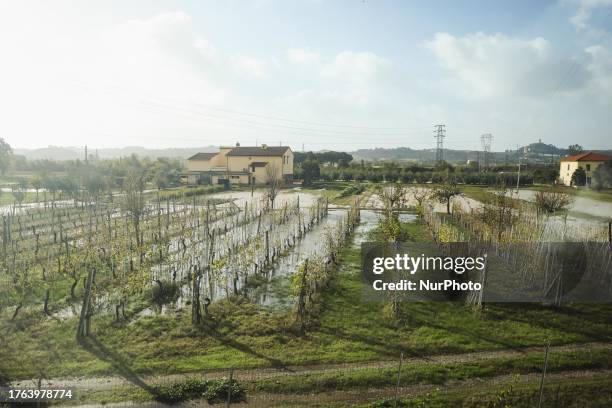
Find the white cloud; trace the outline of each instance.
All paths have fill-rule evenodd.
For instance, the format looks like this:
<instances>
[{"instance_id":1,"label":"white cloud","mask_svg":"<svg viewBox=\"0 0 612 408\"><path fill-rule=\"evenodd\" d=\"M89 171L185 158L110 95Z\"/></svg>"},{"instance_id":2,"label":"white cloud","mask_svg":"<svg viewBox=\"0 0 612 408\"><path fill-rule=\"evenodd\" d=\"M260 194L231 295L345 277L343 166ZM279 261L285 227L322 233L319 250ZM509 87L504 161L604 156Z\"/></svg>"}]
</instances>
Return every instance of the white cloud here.
<instances>
[{"instance_id":1,"label":"white cloud","mask_svg":"<svg viewBox=\"0 0 612 408\"><path fill-rule=\"evenodd\" d=\"M550 43L541 37L526 40L506 36L502 34L488 35L480 33L457 37L447 33L437 33L432 40L426 43L427 47L457 81L462 93L484 97L501 96L524 96L537 97L550 95L556 92L571 91L580 87L585 81L587 76L583 64L579 61L556 55Z\"/></svg>"},{"instance_id":2,"label":"white cloud","mask_svg":"<svg viewBox=\"0 0 612 408\"><path fill-rule=\"evenodd\" d=\"M382 79L384 74L390 69L392 65L390 61L371 52L361 52L343 51L338 54L328 63L323 66L321 70L322 75L336 79L346 79L353 85L367 85L372 81L376 81Z\"/></svg>"},{"instance_id":3,"label":"white cloud","mask_svg":"<svg viewBox=\"0 0 612 408\"><path fill-rule=\"evenodd\" d=\"M587 48L585 51L589 57L588 69L593 79L592 82L592 88L594 96L609 104L612 97L612 51L600 45L595 45Z\"/></svg>"},{"instance_id":4,"label":"white cloud","mask_svg":"<svg viewBox=\"0 0 612 408\"><path fill-rule=\"evenodd\" d=\"M264 78L267 74L268 68L268 64L265 60L249 56L238 55L230 58L231 62L235 70L240 74L247 77L258 78Z\"/></svg>"},{"instance_id":5,"label":"white cloud","mask_svg":"<svg viewBox=\"0 0 612 408\"><path fill-rule=\"evenodd\" d=\"M585 29L594 9L612 5L612 0L578 0L573 3L577 3L578 7L575 14L570 18L570 22L579 30Z\"/></svg>"},{"instance_id":6,"label":"white cloud","mask_svg":"<svg viewBox=\"0 0 612 408\"><path fill-rule=\"evenodd\" d=\"M307 49L292 49L287 51L287 56L290 62L298 64L310 64L317 65L321 63L321 58L319 54L311 51Z\"/></svg>"}]
</instances>

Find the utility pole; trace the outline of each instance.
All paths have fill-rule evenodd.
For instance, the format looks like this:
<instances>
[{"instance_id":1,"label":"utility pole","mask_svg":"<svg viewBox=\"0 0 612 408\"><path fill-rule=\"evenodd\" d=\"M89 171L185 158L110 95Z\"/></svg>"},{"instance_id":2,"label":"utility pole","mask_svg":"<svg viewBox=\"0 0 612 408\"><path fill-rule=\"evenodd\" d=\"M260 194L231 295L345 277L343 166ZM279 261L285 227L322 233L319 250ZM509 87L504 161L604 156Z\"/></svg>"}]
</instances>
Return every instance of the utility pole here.
<instances>
[{"instance_id":1,"label":"utility pole","mask_svg":"<svg viewBox=\"0 0 612 408\"><path fill-rule=\"evenodd\" d=\"M436 163L439 164L444 160L443 155L443 140L445 136L446 130L444 124L434 125L434 137L436 140Z\"/></svg>"},{"instance_id":2,"label":"utility pole","mask_svg":"<svg viewBox=\"0 0 612 408\"><path fill-rule=\"evenodd\" d=\"M85 146L85 163L89 162L88 161L88 148L86 144Z\"/></svg>"},{"instance_id":3,"label":"utility pole","mask_svg":"<svg viewBox=\"0 0 612 408\"><path fill-rule=\"evenodd\" d=\"M489 166L489 158L491 147L491 143L493 138L493 134L488 133L486 134L481 135L481 144L483 149L484 155L484 169L487 170Z\"/></svg>"},{"instance_id":4,"label":"utility pole","mask_svg":"<svg viewBox=\"0 0 612 408\"><path fill-rule=\"evenodd\" d=\"M520 154L519 156L518 167L517 177L517 181L516 192L518 198L519 192L520 175L521 167L521 160L522 158ZM519 150L519 148L517 144L517 153Z\"/></svg>"}]
</instances>

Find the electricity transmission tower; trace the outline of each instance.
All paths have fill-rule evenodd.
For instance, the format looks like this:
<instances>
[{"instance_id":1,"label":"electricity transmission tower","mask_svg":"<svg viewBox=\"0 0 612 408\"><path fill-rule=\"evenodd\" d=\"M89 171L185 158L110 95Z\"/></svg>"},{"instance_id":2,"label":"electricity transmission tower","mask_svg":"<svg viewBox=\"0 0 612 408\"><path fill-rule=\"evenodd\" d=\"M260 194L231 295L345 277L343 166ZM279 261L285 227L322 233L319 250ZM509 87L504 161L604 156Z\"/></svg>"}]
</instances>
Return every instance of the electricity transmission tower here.
<instances>
[{"instance_id":1,"label":"electricity transmission tower","mask_svg":"<svg viewBox=\"0 0 612 408\"><path fill-rule=\"evenodd\" d=\"M489 166L490 153L492 140L493 140L493 135L489 133L481 135L481 143L484 155L484 164L483 168L486 170Z\"/></svg>"},{"instance_id":2,"label":"electricity transmission tower","mask_svg":"<svg viewBox=\"0 0 612 408\"><path fill-rule=\"evenodd\" d=\"M437 141L436 150L436 163L440 163L444 160L443 155L443 140L446 132L444 124L434 125L434 137Z\"/></svg>"}]
</instances>

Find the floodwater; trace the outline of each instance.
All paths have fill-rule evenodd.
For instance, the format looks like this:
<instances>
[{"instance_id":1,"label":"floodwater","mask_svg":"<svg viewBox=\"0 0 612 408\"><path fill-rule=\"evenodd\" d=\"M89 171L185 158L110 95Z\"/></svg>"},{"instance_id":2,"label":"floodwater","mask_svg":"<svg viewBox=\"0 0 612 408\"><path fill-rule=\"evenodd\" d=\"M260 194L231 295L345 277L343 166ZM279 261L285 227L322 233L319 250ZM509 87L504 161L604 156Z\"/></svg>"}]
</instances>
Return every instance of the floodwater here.
<instances>
[{"instance_id":1,"label":"floodwater","mask_svg":"<svg viewBox=\"0 0 612 408\"><path fill-rule=\"evenodd\" d=\"M324 235L326 231L340 220L346 216L346 210L341 209L330 210L328 216L324 219L302 238L285 257L280 258L266 274L265 278L256 285L249 287L246 295L252 302L276 309L286 309L293 306L294 298L291 292L291 280L294 273L305 260L323 252L324 248ZM361 210L361 222L354 232L353 245L358 247L367 240L368 232L378 224L380 214L375 211L367 210ZM191 297L191 288L187 285L182 285L180 298L173 304L164 306L159 310L155 310L151 307L146 309L139 313L138 317L155 315L160 313L167 314L175 313L182 309L188 308L188 302ZM415 214L404 213L399 215L402 222L412 222L417 219ZM226 296L226 287L218 285L215 289L218 298Z\"/></svg>"},{"instance_id":2,"label":"floodwater","mask_svg":"<svg viewBox=\"0 0 612 408\"><path fill-rule=\"evenodd\" d=\"M458 203L464 211L469 212L473 209L475 210L482 207L482 203L474 199L463 196L456 196L451 201L451 206ZM415 198L415 194L425 189L421 187L408 187L404 196L406 207L413 207L417 205L417 201ZM374 194L368 198L366 205L367 207L382 208L383 204L378 194ZM430 200L430 203L433 207L435 212L446 212L446 204L435 200Z\"/></svg>"},{"instance_id":3,"label":"floodwater","mask_svg":"<svg viewBox=\"0 0 612 408\"><path fill-rule=\"evenodd\" d=\"M25 203L13 206L13 204L8 205L0 206L0 214L10 214L14 212L16 214L29 210L38 209L44 209L46 204L47 208L51 204L40 201L42 202ZM62 200L53 202L56 208L63 208L67 207L74 206L74 200Z\"/></svg>"},{"instance_id":4,"label":"floodwater","mask_svg":"<svg viewBox=\"0 0 612 408\"><path fill-rule=\"evenodd\" d=\"M602 201L584 197L575 196L573 201L569 208L570 211L586 214L591 216L607 218L612 218L612 202ZM537 192L533 190L520 189L519 192L519 198L528 201L534 201Z\"/></svg>"},{"instance_id":5,"label":"floodwater","mask_svg":"<svg viewBox=\"0 0 612 408\"><path fill-rule=\"evenodd\" d=\"M287 190L281 190L279 191L274 204L275 208L280 208L286 203L291 203L299 197L300 202L300 206L309 206L315 203L318 195L307 192L305 192L298 188ZM261 189L253 190L253 194L249 191L232 191L210 194L210 198L226 199L233 200L236 205L243 207L245 203L249 202L252 200L260 200L265 197L266 191Z\"/></svg>"}]
</instances>

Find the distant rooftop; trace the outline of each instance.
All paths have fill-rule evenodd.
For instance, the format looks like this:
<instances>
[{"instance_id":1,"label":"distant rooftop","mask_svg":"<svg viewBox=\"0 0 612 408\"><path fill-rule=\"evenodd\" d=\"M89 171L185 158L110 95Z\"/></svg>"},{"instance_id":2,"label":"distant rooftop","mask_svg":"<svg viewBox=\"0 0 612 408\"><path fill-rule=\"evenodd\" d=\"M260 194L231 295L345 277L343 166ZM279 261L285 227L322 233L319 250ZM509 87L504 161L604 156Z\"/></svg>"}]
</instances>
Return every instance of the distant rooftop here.
<instances>
[{"instance_id":1,"label":"distant rooftop","mask_svg":"<svg viewBox=\"0 0 612 408\"><path fill-rule=\"evenodd\" d=\"M188 160L192 160L207 161L211 159L219 153L198 153L188 158Z\"/></svg>"},{"instance_id":2,"label":"distant rooftop","mask_svg":"<svg viewBox=\"0 0 612 408\"><path fill-rule=\"evenodd\" d=\"M290 149L288 146L245 146L243 147L239 146L234 148L229 152L228 151L227 156L282 156L286 151Z\"/></svg>"},{"instance_id":3,"label":"distant rooftop","mask_svg":"<svg viewBox=\"0 0 612 408\"><path fill-rule=\"evenodd\" d=\"M608 161L612 160L612 156L605 155L592 152L586 152L575 155L569 156L561 159L562 162L568 162L589 161Z\"/></svg>"}]
</instances>

